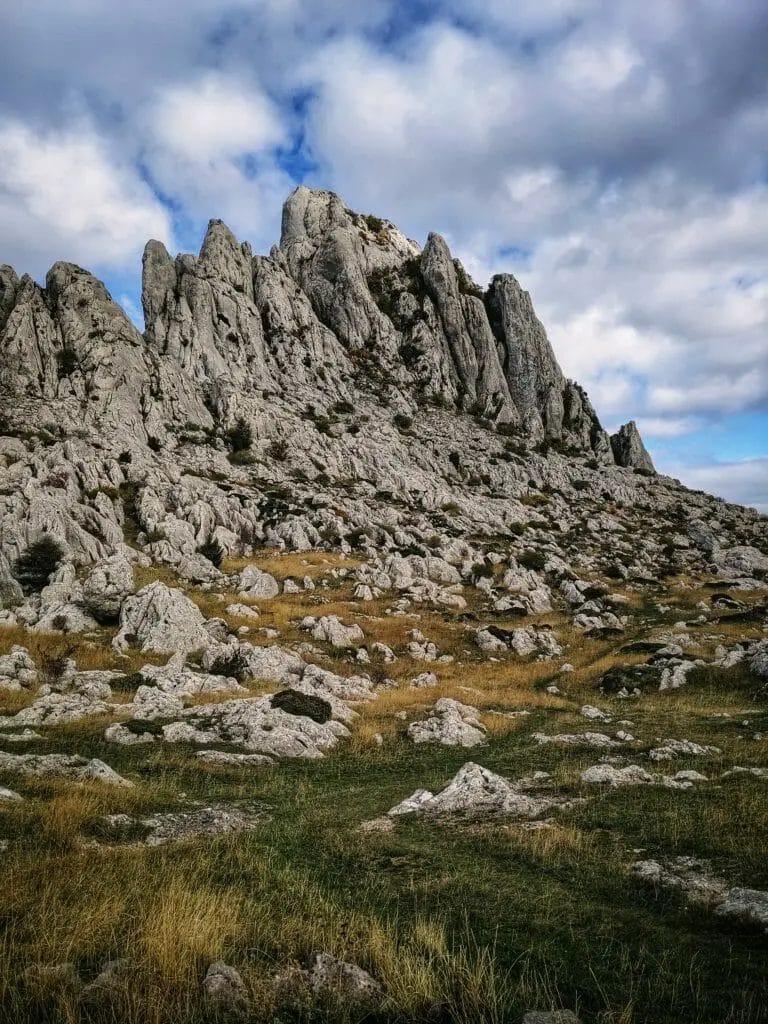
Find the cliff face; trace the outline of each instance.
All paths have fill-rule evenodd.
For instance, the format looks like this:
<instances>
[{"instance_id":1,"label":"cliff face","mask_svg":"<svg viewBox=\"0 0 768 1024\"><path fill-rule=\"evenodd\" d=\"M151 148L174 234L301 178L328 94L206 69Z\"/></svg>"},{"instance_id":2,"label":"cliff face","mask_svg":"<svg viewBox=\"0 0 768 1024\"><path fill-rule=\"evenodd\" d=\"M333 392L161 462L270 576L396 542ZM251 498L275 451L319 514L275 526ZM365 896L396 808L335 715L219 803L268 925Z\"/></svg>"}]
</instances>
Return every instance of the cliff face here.
<instances>
[{"instance_id":1,"label":"cliff face","mask_svg":"<svg viewBox=\"0 0 768 1024\"><path fill-rule=\"evenodd\" d=\"M622 465L633 466L637 444L612 447L584 393L564 377L530 299L511 275L496 276L486 294L470 279L440 236L432 233L422 251L387 221L353 214L335 194L300 187L285 202L281 243L267 256L256 256L219 221L211 221L199 255L171 257L160 242L149 241L144 254L142 294L146 328L143 339L97 279L79 268L61 262L51 269L44 289L5 266L0 273L0 384L7 395L61 405L64 415L102 426L128 421L137 437L150 432L147 421L209 423L204 404L217 416L243 405L244 392L302 387L317 390L319 396L354 401L354 391L384 384L389 399L404 409L430 403L481 416L494 423L517 425L527 436L593 452L601 462L611 463L620 449Z\"/></svg>"}]
</instances>

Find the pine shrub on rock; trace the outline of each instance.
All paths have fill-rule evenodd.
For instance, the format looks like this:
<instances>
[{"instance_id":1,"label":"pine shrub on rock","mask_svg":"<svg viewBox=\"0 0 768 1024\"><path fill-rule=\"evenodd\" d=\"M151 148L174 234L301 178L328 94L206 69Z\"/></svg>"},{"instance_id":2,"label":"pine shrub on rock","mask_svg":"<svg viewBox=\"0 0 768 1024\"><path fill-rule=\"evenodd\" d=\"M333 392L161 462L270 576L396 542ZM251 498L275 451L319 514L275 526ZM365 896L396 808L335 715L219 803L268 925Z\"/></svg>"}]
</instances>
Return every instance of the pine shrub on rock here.
<instances>
[{"instance_id":1,"label":"pine shrub on rock","mask_svg":"<svg viewBox=\"0 0 768 1024\"><path fill-rule=\"evenodd\" d=\"M224 552L219 542L214 536L207 540L197 549L198 553L212 563L216 568L220 568L224 556Z\"/></svg>"},{"instance_id":2,"label":"pine shrub on rock","mask_svg":"<svg viewBox=\"0 0 768 1024\"><path fill-rule=\"evenodd\" d=\"M332 716L332 709L330 703L322 698L311 694L307 694L293 689L286 689L275 694L271 699L272 706L292 715L308 717L314 721L322 724L330 720Z\"/></svg>"},{"instance_id":3,"label":"pine shrub on rock","mask_svg":"<svg viewBox=\"0 0 768 1024\"><path fill-rule=\"evenodd\" d=\"M38 540L29 545L25 551L20 554L16 561L16 575L20 582L28 589L34 591L42 590L47 584L50 576L57 568L63 557L64 551L61 545L49 535L45 535Z\"/></svg>"}]
</instances>

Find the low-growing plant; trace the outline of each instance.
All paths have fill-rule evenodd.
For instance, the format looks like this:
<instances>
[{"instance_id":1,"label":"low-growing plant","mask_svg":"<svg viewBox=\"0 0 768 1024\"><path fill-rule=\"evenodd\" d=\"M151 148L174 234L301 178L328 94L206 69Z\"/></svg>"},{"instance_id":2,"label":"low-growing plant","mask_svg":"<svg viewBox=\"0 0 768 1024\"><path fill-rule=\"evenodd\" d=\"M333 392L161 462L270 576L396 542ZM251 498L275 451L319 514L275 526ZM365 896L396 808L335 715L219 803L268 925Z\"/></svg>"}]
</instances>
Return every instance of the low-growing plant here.
<instances>
[{"instance_id":1,"label":"low-growing plant","mask_svg":"<svg viewBox=\"0 0 768 1024\"><path fill-rule=\"evenodd\" d=\"M528 549L518 556L518 563L526 568L538 571L543 570L546 563L546 558L543 552L532 549Z\"/></svg>"},{"instance_id":2,"label":"low-growing plant","mask_svg":"<svg viewBox=\"0 0 768 1024\"><path fill-rule=\"evenodd\" d=\"M227 438L230 448L233 453L237 453L245 451L251 447L253 443L253 432L251 426L243 417L239 417L234 424L227 432Z\"/></svg>"},{"instance_id":3,"label":"low-growing plant","mask_svg":"<svg viewBox=\"0 0 768 1024\"><path fill-rule=\"evenodd\" d=\"M64 550L61 544L48 534L44 534L41 538L31 543L18 557L15 564L16 575L23 586L32 591L40 591L48 582L49 578L57 568L64 555Z\"/></svg>"},{"instance_id":4,"label":"low-growing plant","mask_svg":"<svg viewBox=\"0 0 768 1024\"><path fill-rule=\"evenodd\" d=\"M224 552L217 538L211 536L197 549L198 553L204 557L213 564L216 568L220 568L224 556Z\"/></svg>"}]
</instances>

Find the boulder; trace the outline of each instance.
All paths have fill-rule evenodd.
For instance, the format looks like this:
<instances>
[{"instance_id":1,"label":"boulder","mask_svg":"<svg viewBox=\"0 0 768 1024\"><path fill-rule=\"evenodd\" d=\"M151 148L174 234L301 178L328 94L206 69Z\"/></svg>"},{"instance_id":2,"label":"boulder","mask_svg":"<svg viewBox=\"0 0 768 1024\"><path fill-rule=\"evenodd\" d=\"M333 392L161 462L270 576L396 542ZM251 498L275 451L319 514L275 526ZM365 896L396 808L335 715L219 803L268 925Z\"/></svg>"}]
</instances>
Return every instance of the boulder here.
<instances>
[{"instance_id":1,"label":"boulder","mask_svg":"<svg viewBox=\"0 0 768 1024\"><path fill-rule=\"evenodd\" d=\"M100 622L117 621L123 601L134 591L134 577L132 565L124 555L119 553L97 563L88 573L82 585L82 599L87 610Z\"/></svg>"},{"instance_id":2,"label":"boulder","mask_svg":"<svg viewBox=\"0 0 768 1024\"><path fill-rule=\"evenodd\" d=\"M241 597L268 599L277 597L281 591L278 582L274 577L255 566L251 565L243 569L239 576L237 588Z\"/></svg>"},{"instance_id":3,"label":"boulder","mask_svg":"<svg viewBox=\"0 0 768 1024\"><path fill-rule=\"evenodd\" d=\"M428 743L436 743L446 746L472 747L485 741L486 730L479 718L479 713L476 708L461 703L450 698L441 698L436 703L425 720L414 722L408 727L408 736L415 744Z\"/></svg>"},{"instance_id":4,"label":"boulder","mask_svg":"<svg viewBox=\"0 0 768 1024\"><path fill-rule=\"evenodd\" d=\"M180 590L170 588L156 580L125 600L120 610L120 629L113 641L113 646L120 651L133 646L145 652L158 652L177 651L187 653L207 648L211 642L211 638L205 628L205 619L197 606Z\"/></svg>"},{"instance_id":5,"label":"boulder","mask_svg":"<svg viewBox=\"0 0 768 1024\"><path fill-rule=\"evenodd\" d=\"M563 801L556 798L531 796L523 792L521 787L475 763L467 762L457 773L445 788L436 794L426 790L417 790L413 795L391 809L388 813L391 818L409 814L435 815L463 813L472 815L494 813L532 819Z\"/></svg>"}]
</instances>

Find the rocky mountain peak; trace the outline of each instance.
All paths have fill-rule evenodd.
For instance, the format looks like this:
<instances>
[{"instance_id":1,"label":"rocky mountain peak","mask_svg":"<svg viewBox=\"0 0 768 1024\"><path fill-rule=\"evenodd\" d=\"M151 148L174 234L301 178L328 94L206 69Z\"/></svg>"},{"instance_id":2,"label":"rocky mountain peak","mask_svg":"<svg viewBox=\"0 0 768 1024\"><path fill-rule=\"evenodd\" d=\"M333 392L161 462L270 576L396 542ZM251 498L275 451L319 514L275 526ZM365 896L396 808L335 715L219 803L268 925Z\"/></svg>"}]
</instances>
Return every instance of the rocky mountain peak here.
<instances>
[{"instance_id":1,"label":"rocky mountain peak","mask_svg":"<svg viewBox=\"0 0 768 1024\"><path fill-rule=\"evenodd\" d=\"M197 256L185 254L172 258L161 241L148 241L143 258L142 291L145 325L143 340L97 278L73 264L57 263L50 269L44 290L4 267L0 275L1 366L7 388L63 403L61 415L74 415L69 398L87 399L86 421L102 421L108 391L98 381L133 380L121 397L135 421L162 420L162 438L172 431L180 394L186 422L204 423L209 413L224 419L236 417L263 392L303 389L307 403L353 402L362 389L411 412L427 403L517 429L532 441L590 453L600 462L647 469L651 462L634 427L610 442L583 390L565 379L530 297L512 275L496 275L485 293L469 276L440 234L430 233L422 250L386 219L354 212L335 193L299 186L285 202L280 244L267 256L257 256L220 220L211 220Z\"/></svg>"}]
</instances>

